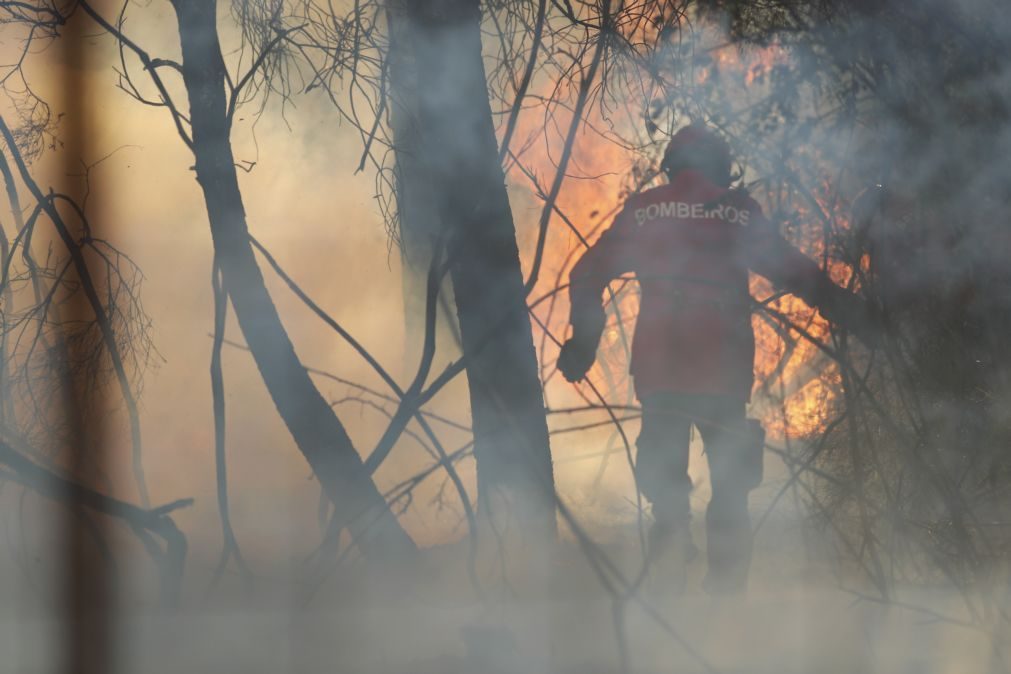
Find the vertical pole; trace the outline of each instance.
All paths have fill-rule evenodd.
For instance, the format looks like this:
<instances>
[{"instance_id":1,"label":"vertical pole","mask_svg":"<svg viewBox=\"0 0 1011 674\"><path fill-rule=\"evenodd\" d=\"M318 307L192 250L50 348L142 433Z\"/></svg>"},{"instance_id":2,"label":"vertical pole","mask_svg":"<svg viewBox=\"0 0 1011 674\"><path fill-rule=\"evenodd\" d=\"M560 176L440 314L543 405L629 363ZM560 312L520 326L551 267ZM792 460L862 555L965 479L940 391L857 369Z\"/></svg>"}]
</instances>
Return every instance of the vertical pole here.
<instances>
[{"instance_id":1,"label":"vertical pole","mask_svg":"<svg viewBox=\"0 0 1011 674\"><path fill-rule=\"evenodd\" d=\"M105 519L91 515L83 508L73 503L63 509L63 613L62 617L63 659L61 670L69 674L113 674L112 603L109 567L97 542L104 538ZM59 131L63 146L59 180L82 172L82 161L89 157L89 108L86 76L89 57L84 16L79 12L68 25L57 46L63 50L64 76L63 122ZM100 415L89 415L87 410L102 407L82 398L87 390L82 374L74 372L72 362L65 364L62 380L64 408L63 415L68 424L65 454L70 480L87 486L97 475L108 474L105 462L104 437ZM94 319L84 295L76 292L74 300L61 308L61 321L67 325ZM89 203L89 211L100 201L94 193ZM73 361L74 343L64 335ZM93 227L101 228L101 215L93 219ZM93 231L94 237L103 237L102 231Z\"/></svg>"}]
</instances>

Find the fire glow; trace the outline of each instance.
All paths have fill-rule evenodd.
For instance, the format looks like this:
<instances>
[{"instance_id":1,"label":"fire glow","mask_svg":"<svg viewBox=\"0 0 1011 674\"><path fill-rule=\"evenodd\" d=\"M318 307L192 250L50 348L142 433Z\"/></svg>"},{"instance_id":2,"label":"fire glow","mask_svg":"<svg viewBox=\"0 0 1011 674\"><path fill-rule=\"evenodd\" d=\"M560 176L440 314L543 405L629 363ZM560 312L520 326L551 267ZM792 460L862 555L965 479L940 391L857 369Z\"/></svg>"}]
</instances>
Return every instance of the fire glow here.
<instances>
[{"instance_id":1,"label":"fire glow","mask_svg":"<svg viewBox=\"0 0 1011 674\"><path fill-rule=\"evenodd\" d=\"M759 415L772 437L811 437L826 428L840 395L840 377L837 367L810 339L827 343L830 327L818 313L793 295L777 296L767 280L752 275L751 294L759 303L769 299L767 307L803 329L804 336L777 323L775 319L756 311L752 321L756 339L755 384L752 415ZM542 270L533 297L547 296L567 282L568 271L585 248L580 236L591 245L608 225L630 191L655 185L656 178L642 181L644 149L623 147L600 130L614 127L614 118L604 118L598 106L588 106L586 122L576 137L566 179L551 220ZM624 279L613 282L608 303L608 322L590 379L611 403L626 404L634 401L628 372L629 352L639 301L638 286ZM546 185L555 172L564 131L572 119L567 109L554 109L521 114L516 138L528 138L517 158L524 168L512 167L509 177L529 194L541 208ZM718 69L721 77L734 72L747 86L758 86L774 68L787 62L788 54L776 45L744 52L732 47L717 47L706 52L705 67L696 70L696 82L705 82ZM825 243L816 224L819 215L841 210L820 195L832 193L827 184L811 196L818 204L791 204L798 221L809 221L789 238L811 258L826 261L833 281L845 285L851 273L847 266L823 256ZM563 291L534 308L534 333L542 334L545 326L558 341L567 337L568 295ZM550 338L539 339L543 375L550 376L558 347ZM659 137L645 153L657 154L664 143ZM849 226L835 214L835 225L844 229ZM762 203L768 195L752 194ZM641 184L631 184L637 175Z\"/></svg>"}]
</instances>

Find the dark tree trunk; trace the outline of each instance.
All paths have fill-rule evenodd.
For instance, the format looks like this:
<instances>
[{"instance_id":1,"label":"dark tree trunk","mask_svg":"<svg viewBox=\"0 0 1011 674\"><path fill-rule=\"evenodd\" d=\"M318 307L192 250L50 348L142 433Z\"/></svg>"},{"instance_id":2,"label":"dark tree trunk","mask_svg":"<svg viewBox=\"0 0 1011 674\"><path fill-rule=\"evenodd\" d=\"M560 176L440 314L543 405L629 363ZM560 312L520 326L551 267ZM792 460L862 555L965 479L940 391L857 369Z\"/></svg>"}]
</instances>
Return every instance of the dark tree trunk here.
<instances>
[{"instance_id":1,"label":"dark tree trunk","mask_svg":"<svg viewBox=\"0 0 1011 674\"><path fill-rule=\"evenodd\" d=\"M216 30L216 3L210 0L174 0L182 48L184 83L189 97L196 175L204 195L217 260L239 324L278 412L331 500L366 554L377 553L383 558L412 552L415 548L371 480L340 421L314 385L297 356L265 286L251 246L230 143L225 94L225 68Z\"/></svg>"},{"instance_id":2,"label":"dark tree trunk","mask_svg":"<svg viewBox=\"0 0 1011 674\"><path fill-rule=\"evenodd\" d=\"M395 193L398 211L398 230L401 258L405 335L404 364L407 369L415 367L421 357L426 318L428 272L435 253L440 226L431 182L417 156L423 131L404 111L417 109L417 92L414 79L401 76L396 94L398 103L392 106L391 115L398 150L395 171ZM460 341L458 321L453 313L452 284L448 277L440 286L437 319L439 345L444 345L444 338L450 338L458 346ZM413 71L414 66L409 53L398 52L390 57L405 59L394 68L402 74Z\"/></svg>"},{"instance_id":3,"label":"dark tree trunk","mask_svg":"<svg viewBox=\"0 0 1011 674\"><path fill-rule=\"evenodd\" d=\"M405 246L419 240L428 245L437 231L445 234L462 344L467 361L481 506L487 510L500 500L513 504L509 510L549 536L555 529L552 464L543 403L513 221L498 153L481 52L480 13L478 0L389 0L393 25L391 32L391 85L400 213Z\"/></svg>"}]
</instances>

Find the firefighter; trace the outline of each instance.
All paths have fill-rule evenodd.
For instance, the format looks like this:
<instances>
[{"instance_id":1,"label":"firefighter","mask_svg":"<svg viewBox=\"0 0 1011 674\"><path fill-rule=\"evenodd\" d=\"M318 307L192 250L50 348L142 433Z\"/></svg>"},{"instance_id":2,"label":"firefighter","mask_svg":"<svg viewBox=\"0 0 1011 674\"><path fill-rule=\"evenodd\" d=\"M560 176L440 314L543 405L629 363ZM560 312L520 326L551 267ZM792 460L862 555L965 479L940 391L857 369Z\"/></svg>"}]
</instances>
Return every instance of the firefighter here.
<instances>
[{"instance_id":1,"label":"firefighter","mask_svg":"<svg viewBox=\"0 0 1011 674\"><path fill-rule=\"evenodd\" d=\"M570 273L571 337L562 347L557 367L569 382L580 381L593 364L605 322L602 295L608 283L623 273L635 273L641 287L641 303L635 331L630 365L635 389L643 410L635 470L638 487L651 505L654 518L649 537L650 560L664 556L674 560L674 585L684 585L684 567L695 552L689 531L691 481L687 474L691 428L700 432L710 469L712 496L706 512L708 570L703 586L711 594L735 594L745 591L752 544L747 495L761 483L764 433L757 421L747 419L745 410L753 385L754 336L751 325L750 269L818 308L823 315L868 338L870 325L863 301L833 283L815 263L786 242L744 189L732 189L731 152L726 142L708 128L695 124L683 128L671 138L660 166L667 183L631 196L606 232L578 261Z\"/></svg>"}]
</instances>

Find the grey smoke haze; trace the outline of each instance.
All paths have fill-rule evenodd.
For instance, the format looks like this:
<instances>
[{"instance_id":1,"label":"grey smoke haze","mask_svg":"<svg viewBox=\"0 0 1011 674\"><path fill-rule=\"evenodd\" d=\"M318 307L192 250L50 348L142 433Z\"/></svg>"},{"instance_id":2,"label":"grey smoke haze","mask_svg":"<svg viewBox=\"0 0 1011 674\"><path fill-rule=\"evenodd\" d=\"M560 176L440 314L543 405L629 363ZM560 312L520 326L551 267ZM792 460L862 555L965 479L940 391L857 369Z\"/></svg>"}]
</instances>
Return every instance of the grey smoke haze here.
<instances>
[{"instance_id":1,"label":"grey smoke haze","mask_svg":"<svg viewBox=\"0 0 1011 674\"><path fill-rule=\"evenodd\" d=\"M745 3L705 2L722 10L677 36L610 54L608 89L594 94L556 205L591 243L627 193L644 185L667 136L690 119L706 119L728 137L744 170L742 181L793 241L848 283L847 264L864 265L858 286L876 294L894 318L894 349L872 355L849 339L849 358L875 395L871 402L854 394L853 374L801 338L791 347L758 315L759 385L750 414L763 419L788 462L767 451L766 484L751 497L753 519L772 509L757 534L753 592L746 604L720 605L693 590L680 599L651 584L641 594L716 672L1005 672L1007 643L1008 363L1002 343L1011 296L1008 279L1011 131L1011 21L996 3L920 1L840 8L839 17L768 48L724 46L728 30L761 39L765 31ZM64 100L60 84L71 67L55 48L32 55L27 74L56 111L84 116L91 162L115 150L89 177L105 232L144 272L142 295L157 356L145 374L141 404L147 476L154 504L191 496L196 504L173 515L190 544L179 612L157 609L157 571L129 529L112 527L118 650L122 671L617 672L618 654L611 600L564 526L562 549L547 560L500 551L487 531L478 560L486 597L480 598L468 582L466 527L458 498L440 471L419 485L400 519L427 555L403 587L383 584L352 551L334 570L319 572L314 556L322 538L318 485L293 445L247 351L224 347L230 497L233 527L255 581L249 590L233 567L211 592L207 590L220 550L208 365L213 325L210 237L191 158L163 110L140 105L115 88L119 56L107 36L87 37L86 100ZM290 78L290 101L256 98L238 112L232 139L246 211L251 230L314 300L354 335L405 385L414 373L420 340L404 310L423 293L425 258L405 273L397 244L388 120L380 123L372 162L356 173L364 140L333 103L294 51L275 74ZM54 671L59 658L59 510L7 481L0 490L0 570L0 672ZM640 564L635 489L621 440L603 412L551 415L551 429L601 425L552 437L557 493L628 578ZM524 168L546 189L554 175L579 85L554 86L585 35L548 2L551 27L513 137L506 181L525 274L530 270L543 203ZM261 264L286 327L304 364L389 394L374 372ZM623 616L632 671L707 670L634 602ZM632 405L624 341L637 306L635 287L621 288L592 378L615 405ZM362 454L375 446L393 406L344 382L315 378ZM169 3L129 4L127 30L153 54L178 59L178 39ZM529 31L502 45L486 17L484 47L496 122L504 125L515 82L500 52L528 53ZM129 430L111 393L106 407L110 469L98 484L127 501L138 499L129 469ZM565 281L579 240L557 214L551 221L535 300ZM294 26L308 11L302 3L235 3L218 11L227 62L237 68L241 41L236 14L274 8ZM375 478L388 489L434 463L418 441L405 434ZM585 405L577 390L553 374L557 347L533 325L548 407ZM80 194L81 178L66 175L66 149L56 148L32 165L40 183ZM771 304L838 352L846 347L804 303L786 297ZM469 424L466 381L460 376L425 409L457 423ZM327 83L344 113L353 95L361 118L371 124L375 99L336 77ZM709 497L705 459L697 442L692 447L693 510L701 513ZM533 312L558 338L565 337L568 306L563 299ZM485 3L512 29L536 12L536 3ZM451 322L441 322L433 372L458 357ZM465 119L445 119L458 133L448 157L478 146ZM891 603L874 603L876 565L889 565ZM466 444L468 432L433 422L449 450ZM798 464L806 460L826 478L789 482ZM472 499L476 483L474 461L456 464ZM972 522L964 549L949 524L962 517ZM823 440L820 433L847 408L853 415ZM751 291L761 301L774 290L756 279ZM230 312L226 338L244 342ZM436 104L447 92L429 89L419 93ZM45 233L35 241L39 253L54 239ZM629 439L639 430L634 417L624 424ZM354 3L343 2L335 13L350 17ZM688 572L696 589L702 565ZM891 64L873 73L864 63Z\"/></svg>"}]
</instances>

